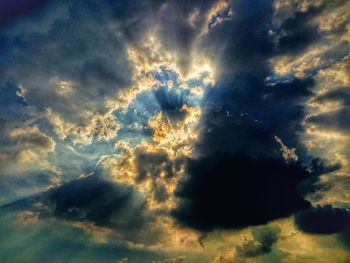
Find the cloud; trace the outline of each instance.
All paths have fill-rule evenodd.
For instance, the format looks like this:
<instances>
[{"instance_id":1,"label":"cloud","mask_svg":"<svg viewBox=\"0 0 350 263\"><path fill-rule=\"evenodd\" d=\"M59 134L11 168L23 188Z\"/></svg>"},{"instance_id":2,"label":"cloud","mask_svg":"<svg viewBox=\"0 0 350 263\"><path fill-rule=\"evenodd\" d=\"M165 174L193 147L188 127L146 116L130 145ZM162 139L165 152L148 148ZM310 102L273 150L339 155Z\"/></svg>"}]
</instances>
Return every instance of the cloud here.
<instances>
[{"instance_id":1,"label":"cloud","mask_svg":"<svg viewBox=\"0 0 350 263\"><path fill-rule=\"evenodd\" d=\"M303 178L307 178L308 174L303 168L294 164L286 164L282 159L264 158L256 158L249 156L231 154L227 152L216 152L199 160L192 160L189 164L188 172L189 176L185 177L178 187L177 196L182 198L173 214L182 224L204 230L211 230L215 228L234 228L252 225L264 224L273 219L289 216L291 213L308 208L310 204L301 197L297 190L297 185Z\"/></svg>"},{"instance_id":2,"label":"cloud","mask_svg":"<svg viewBox=\"0 0 350 263\"><path fill-rule=\"evenodd\" d=\"M135 152L136 158L135 163L136 161L137 172L136 183L141 183L146 181L150 181L152 186L153 197L156 202L163 202L167 200L169 196L168 189L170 182L178 171L180 165L176 166L169 158L168 154L164 151L152 152L147 152L140 150Z\"/></svg>"},{"instance_id":3,"label":"cloud","mask_svg":"<svg viewBox=\"0 0 350 263\"><path fill-rule=\"evenodd\" d=\"M275 141L274 129L277 131L283 127L278 125L270 126L257 120L247 114L236 115L225 112L225 108L221 109L209 108L205 113L205 118L202 123L200 137L196 144L194 157L190 160L185 174L178 186L176 194L179 199L177 208L173 211L173 215L184 225L204 230L211 230L215 228L234 228L260 224L264 224L271 220L289 215L297 211L310 207L310 203L302 198L299 186L304 180L308 181L325 172L326 165L319 161L305 156L303 162L297 161L286 162L280 150L280 145ZM306 192L311 191L311 185L307 183ZM284 119L288 124L290 120Z\"/></svg>"},{"instance_id":4,"label":"cloud","mask_svg":"<svg viewBox=\"0 0 350 263\"><path fill-rule=\"evenodd\" d=\"M287 52L288 53L300 52L307 47L313 42L317 41L318 37L318 32L315 25L308 23L311 19L313 17L320 13L322 7L311 7L304 11L296 11L292 17L285 19L277 30L278 40L278 51L283 53Z\"/></svg>"},{"instance_id":5,"label":"cloud","mask_svg":"<svg viewBox=\"0 0 350 263\"><path fill-rule=\"evenodd\" d=\"M314 18L322 13L327 4L294 11L293 15L280 17L280 22L274 21L274 9L271 1L262 1L257 5L251 1L235 1L232 5L233 15L231 19L212 28L202 42L204 50L220 59L219 78L214 88L208 91L205 98L209 105L215 105L205 110L202 116L198 139L194 148L194 152L184 176L177 188L178 205L172 214L184 225L203 230L211 230L217 228L234 228L262 224L274 219L287 216L310 207L310 203L300 195L312 192L313 183L317 182L322 174L333 172L341 167L334 162L329 166L326 161L312 157L305 146L300 140L300 136L305 130L305 119L307 115L307 101L313 97L316 83L313 75L301 77L294 75L280 77L272 73L271 59L284 55L293 57L307 50L310 46L319 41L319 33L311 23ZM285 161L286 150L281 152L281 144L275 140L276 136L286 145L294 148L292 160ZM220 45L223 41L228 44Z\"/></svg>"},{"instance_id":6,"label":"cloud","mask_svg":"<svg viewBox=\"0 0 350 263\"><path fill-rule=\"evenodd\" d=\"M180 119L180 120L184 118L187 112L183 109L183 105L185 104L182 94L178 94L174 89L169 91L168 91L163 88L159 88L154 91L155 96L157 100L160 105L162 112L167 115L167 116L176 120L176 119Z\"/></svg>"},{"instance_id":7,"label":"cloud","mask_svg":"<svg viewBox=\"0 0 350 263\"><path fill-rule=\"evenodd\" d=\"M6 144L4 142L3 153L3 157L1 163L3 169L1 173L5 174L12 170L13 171L30 171L39 167L44 168L49 168L50 164L46 161L49 154L55 152L56 142L52 138L40 131L38 127L34 125L35 126L30 126L10 129L10 126L2 130L2 131L8 140Z\"/></svg>"},{"instance_id":8,"label":"cloud","mask_svg":"<svg viewBox=\"0 0 350 263\"><path fill-rule=\"evenodd\" d=\"M119 90L127 88L132 83L132 74L126 51L125 40L118 32L122 31L123 25L118 19L113 18L112 12L121 13L125 11L116 4L105 3L109 8L104 9L92 1L72 4L67 1L59 3L53 3L46 6L46 11L42 22L43 26L50 23L49 29L43 32L37 31L27 31L22 27L23 19L18 21L12 26L1 32L1 42L6 44L6 56L2 52L1 57L11 57L5 69L1 70L2 80L22 86L21 95L28 104L40 111L48 111L47 117L56 131L59 130L62 139L71 136L73 141L91 143L91 139L83 140L87 135L79 130L94 129L93 119L103 116L111 111L106 104L107 100L115 96ZM51 9L68 9L52 23L50 13ZM28 48L15 50L16 44L16 39L20 39ZM98 17L90 14L99 7L102 12ZM112 24L121 26L116 32L112 28Z\"/></svg>"},{"instance_id":9,"label":"cloud","mask_svg":"<svg viewBox=\"0 0 350 263\"><path fill-rule=\"evenodd\" d=\"M117 263L127 263L128 262L128 258L126 257L124 258L123 258L117 261Z\"/></svg>"},{"instance_id":10,"label":"cloud","mask_svg":"<svg viewBox=\"0 0 350 263\"><path fill-rule=\"evenodd\" d=\"M260 1L258 4L253 1L236 1L231 4L231 9L233 13L232 17L224 22L210 29L200 42L202 51L210 57L218 67L219 75L228 76L233 72L254 70L258 73L266 74L264 61L273 51L273 43L268 34L269 27L272 17L272 1Z\"/></svg>"},{"instance_id":11,"label":"cloud","mask_svg":"<svg viewBox=\"0 0 350 263\"><path fill-rule=\"evenodd\" d=\"M346 172L348 167L341 169L341 172L332 173L323 178L314 185L315 191L307 197L314 203L320 205L330 204L337 205L344 207L349 204L349 200L347 195L350 188L350 178Z\"/></svg>"},{"instance_id":12,"label":"cloud","mask_svg":"<svg viewBox=\"0 0 350 263\"><path fill-rule=\"evenodd\" d=\"M41 133L37 126L33 126L31 127L21 128L17 128L10 131L9 136L9 137L22 147L32 149L41 153L42 154L46 154L54 151L55 147L56 144L54 140L45 134Z\"/></svg>"},{"instance_id":13,"label":"cloud","mask_svg":"<svg viewBox=\"0 0 350 263\"><path fill-rule=\"evenodd\" d=\"M350 226L350 211L346 209L338 208L328 205L323 207L319 206L295 214L294 218L296 226L301 230L308 233L327 234L339 233L343 231Z\"/></svg>"},{"instance_id":14,"label":"cloud","mask_svg":"<svg viewBox=\"0 0 350 263\"><path fill-rule=\"evenodd\" d=\"M325 222L342 221L345 208L348 204L349 145L348 124L349 49L348 2L343 0L329 1L272 0L202 1L128 1L64 0L48 2L22 16L18 10L8 16L0 29L0 144L0 203L7 203L19 198L28 197L13 204L19 209L16 219L23 228L33 227L39 234L16 234L10 245L22 252L8 257L22 262L26 251L33 251L40 260L48 261L53 248L57 248L58 260L115 262L127 258L128 262L180 260L192 262L254 261L263 262L316 260L331 251L336 260L347 257L343 249L329 245L332 241L349 238L346 230L334 236L308 234L285 225L279 230L271 226L246 227L295 217L295 226L316 232L325 231L323 226L314 231L309 221L319 217ZM48 245L41 243L38 237L55 226L51 221L65 226L59 228L65 237L46 238ZM252 229L251 237L240 244L229 234L241 232L240 228ZM216 234L215 242L202 237ZM62 255L68 246L74 255ZM128 244L121 249L114 242ZM306 244L307 248L299 249L299 243Z\"/></svg>"},{"instance_id":15,"label":"cloud","mask_svg":"<svg viewBox=\"0 0 350 263\"><path fill-rule=\"evenodd\" d=\"M127 231L135 231L143 226L146 221L145 214L145 205L141 196L137 196L130 187L123 187L108 181L96 175L92 175L83 178L74 180L53 189L47 193L47 202L52 203L54 210L54 215L63 219L77 221L86 221L91 222L99 226L103 226L121 229Z\"/></svg>"},{"instance_id":16,"label":"cloud","mask_svg":"<svg viewBox=\"0 0 350 263\"><path fill-rule=\"evenodd\" d=\"M57 145L55 141L50 136L45 133L36 125L27 125L22 121L13 120L15 121L3 121L4 126L0 128L1 139L0 139L2 147L0 153L0 187L1 191L0 202L2 204L42 191L57 184L61 179L62 171L54 164L49 161L55 153Z\"/></svg>"},{"instance_id":17,"label":"cloud","mask_svg":"<svg viewBox=\"0 0 350 263\"><path fill-rule=\"evenodd\" d=\"M271 252L271 247L276 243L278 239L278 235L280 232L279 228L275 227L262 226L252 229L252 239L245 240L241 245L236 246L237 255L241 257L254 257Z\"/></svg>"},{"instance_id":18,"label":"cloud","mask_svg":"<svg viewBox=\"0 0 350 263\"><path fill-rule=\"evenodd\" d=\"M49 0L31 0L29 1L16 1L16 3L8 2L6 2L2 3L1 15L0 16L1 17L0 21L0 25L8 23L15 18L28 12L29 10L32 11L41 7L46 4Z\"/></svg>"},{"instance_id":19,"label":"cloud","mask_svg":"<svg viewBox=\"0 0 350 263\"><path fill-rule=\"evenodd\" d=\"M134 152L135 156L136 175L133 182L144 191L149 187L150 194L148 202L151 203L169 205L173 199L173 193L177 182L182 175L182 172L187 162L187 157L177 158L173 161L166 151L161 149L148 151L145 149L139 148Z\"/></svg>"},{"instance_id":20,"label":"cloud","mask_svg":"<svg viewBox=\"0 0 350 263\"><path fill-rule=\"evenodd\" d=\"M163 259L165 254L133 246L115 237L109 237L104 241L93 238L86 232L83 229L67 223L61 220L53 220L50 218L45 218L40 214L38 219L36 213L26 209L28 208L28 200L22 200L21 206L13 204L11 207L1 207L0 226L0 231L6 235L0 237L0 242L4 246L0 253L1 258L11 262L21 262L25 261L34 262L40 260L51 262L96 262L96 260L102 262L117 262L119 258L127 257L129 262L134 263L146 261L147 262ZM22 209L27 212L19 213ZM29 251L35 251L35 253L30 253Z\"/></svg>"},{"instance_id":21,"label":"cloud","mask_svg":"<svg viewBox=\"0 0 350 263\"><path fill-rule=\"evenodd\" d=\"M216 5L215 1L209 0L211 1L204 1L196 5L189 2L177 2L169 1L160 5L159 5L157 14L158 24L157 26L161 41L165 48L175 54L175 61L180 66L181 70L185 75L191 71L191 60L193 55L192 51L193 45L202 32L201 29L207 27L207 21L211 8ZM190 17L196 14L192 12L199 12L193 18L191 23Z\"/></svg>"},{"instance_id":22,"label":"cloud","mask_svg":"<svg viewBox=\"0 0 350 263\"><path fill-rule=\"evenodd\" d=\"M140 181L144 180L148 177L160 177L162 176L166 178L172 178L174 174L173 173L173 166L166 152L164 151L154 152L150 152L136 151L136 159L138 174L137 180Z\"/></svg>"},{"instance_id":23,"label":"cloud","mask_svg":"<svg viewBox=\"0 0 350 263\"><path fill-rule=\"evenodd\" d=\"M316 115L311 116L306 120L309 122L320 126L329 129L349 131L350 127L349 122L347 121L350 117L350 93L347 87L341 87L319 97L314 100L318 103L335 102L339 102L338 106L335 107L326 112L322 112Z\"/></svg>"},{"instance_id":24,"label":"cloud","mask_svg":"<svg viewBox=\"0 0 350 263\"><path fill-rule=\"evenodd\" d=\"M101 114L96 114L92 116L87 124L83 126L76 126L75 124L65 121L59 114L55 113L49 108L47 111L47 119L51 122L54 131L61 140L69 138L73 140L73 144L90 145L94 140L101 141L108 141L112 139L116 136L121 125L111 113Z\"/></svg>"},{"instance_id":25,"label":"cloud","mask_svg":"<svg viewBox=\"0 0 350 263\"><path fill-rule=\"evenodd\" d=\"M296 161L298 160L298 156L295 153L295 148L291 149L288 148L282 141L279 137L275 136L276 141L280 144L281 148L281 150L282 154L286 161L290 159Z\"/></svg>"},{"instance_id":26,"label":"cloud","mask_svg":"<svg viewBox=\"0 0 350 263\"><path fill-rule=\"evenodd\" d=\"M186 262L187 258L187 256L183 255L181 256L179 256L171 258L165 259L160 261L154 262L152 263L182 263Z\"/></svg>"},{"instance_id":27,"label":"cloud","mask_svg":"<svg viewBox=\"0 0 350 263\"><path fill-rule=\"evenodd\" d=\"M316 116L313 116L308 119L311 123L315 123L321 126L325 126L328 128L350 130L350 126L348 122L347 121L350 117L350 111L347 107L342 109L336 110L337 111L333 112L322 113Z\"/></svg>"}]
</instances>

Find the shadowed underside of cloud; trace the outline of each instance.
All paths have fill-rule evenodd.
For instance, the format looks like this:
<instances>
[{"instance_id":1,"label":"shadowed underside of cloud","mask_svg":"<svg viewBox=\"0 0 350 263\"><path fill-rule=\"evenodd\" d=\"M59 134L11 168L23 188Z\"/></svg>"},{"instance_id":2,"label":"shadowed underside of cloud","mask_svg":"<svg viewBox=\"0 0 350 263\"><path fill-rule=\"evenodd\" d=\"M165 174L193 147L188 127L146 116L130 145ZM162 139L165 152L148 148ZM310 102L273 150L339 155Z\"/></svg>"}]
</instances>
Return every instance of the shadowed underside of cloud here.
<instances>
[{"instance_id":1,"label":"shadowed underside of cloud","mask_svg":"<svg viewBox=\"0 0 350 263\"><path fill-rule=\"evenodd\" d=\"M100 227L118 232L120 238L125 238L130 241L137 242L141 239L146 242L154 242L158 234L157 229L153 229L149 228L150 224L154 218L152 214L150 214L144 197L129 186L114 183L105 178L99 173L95 174L73 180L56 187L5 205L0 207L4 214L15 211L31 211L44 221L56 218L61 220L58 222L67 222L73 226L77 223L82 226L91 224L98 229ZM144 236L144 229L147 229L147 233L152 233L152 236Z\"/></svg>"},{"instance_id":2,"label":"shadowed underside of cloud","mask_svg":"<svg viewBox=\"0 0 350 263\"><path fill-rule=\"evenodd\" d=\"M320 206L309 209L295 214L294 218L296 226L301 230L308 233L322 234L326 234L341 233L346 229L350 227L350 212L348 209L336 208L329 205L325 206Z\"/></svg>"},{"instance_id":3,"label":"shadowed underside of cloud","mask_svg":"<svg viewBox=\"0 0 350 263\"><path fill-rule=\"evenodd\" d=\"M62 219L78 221L88 221L100 226L115 227L126 229L138 229L143 225L145 217L143 213L145 208L145 204L141 197L137 196L130 187L118 185L101 178L97 175L94 175L71 181L52 190L47 193L46 202L53 204L54 211L54 215Z\"/></svg>"},{"instance_id":4,"label":"shadowed underside of cloud","mask_svg":"<svg viewBox=\"0 0 350 263\"><path fill-rule=\"evenodd\" d=\"M178 187L178 195L182 200L173 215L186 225L196 228L208 230L218 227L222 228L243 227L249 225L265 224L270 220L288 216L294 212L308 208L310 204L297 193L297 185L300 180L307 177L308 173L299 166L292 164L286 164L284 160L268 158L256 158L252 156L236 155L225 152L215 152L210 155L201 159L190 162L188 172L192 175L184 179L184 183Z\"/></svg>"}]
</instances>

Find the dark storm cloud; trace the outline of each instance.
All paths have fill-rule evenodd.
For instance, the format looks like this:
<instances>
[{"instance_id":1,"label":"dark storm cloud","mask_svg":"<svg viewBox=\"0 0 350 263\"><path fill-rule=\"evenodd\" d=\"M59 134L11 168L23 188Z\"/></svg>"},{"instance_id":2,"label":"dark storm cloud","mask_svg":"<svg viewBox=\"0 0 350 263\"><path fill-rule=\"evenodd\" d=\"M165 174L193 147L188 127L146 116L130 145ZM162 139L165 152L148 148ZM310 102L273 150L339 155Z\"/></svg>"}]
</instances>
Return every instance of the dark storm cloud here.
<instances>
[{"instance_id":1,"label":"dark storm cloud","mask_svg":"<svg viewBox=\"0 0 350 263\"><path fill-rule=\"evenodd\" d=\"M328 234L339 233L343 231L350 226L350 211L347 209L338 208L329 205L325 206L320 206L314 207L308 210L302 211L295 214L294 219L296 226L301 230L308 233L324 234Z\"/></svg>"},{"instance_id":2,"label":"dark storm cloud","mask_svg":"<svg viewBox=\"0 0 350 263\"><path fill-rule=\"evenodd\" d=\"M309 96L312 95L312 89L314 82L312 79L300 79L296 78L291 80L271 82L264 81L252 73L241 73L233 75L231 79L217 83L217 89L213 89L209 91L207 98L210 101L226 108L233 115L248 114L253 118L261 122L277 135L282 136L283 140L286 140L287 144L295 145L297 142L296 133L301 130L302 121L305 116L304 107L304 103Z\"/></svg>"},{"instance_id":3,"label":"dark storm cloud","mask_svg":"<svg viewBox=\"0 0 350 263\"><path fill-rule=\"evenodd\" d=\"M177 194L181 200L173 215L184 224L196 228L208 230L217 227L242 227L248 225L263 224L270 220L287 216L296 211L307 208L311 205L301 197L301 191L308 194L312 189L311 185L317 180L319 175L340 168L328 166L326 162L315 158L305 157L302 161L292 162L286 162L282 156L280 148L274 137L275 132L280 135L293 121L292 117L276 115L276 119L281 121L273 123L274 114L266 115L264 121L258 121L249 114L227 113L224 108L218 111L211 109L206 111L201 130L201 135L195 149L197 158L189 161L187 173L179 184ZM291 106L282 97L290 92L287 83L278 95L287 107L293 107L293 96L289 97ZM295 81L296 93L295 97L301 96L305 93L298 89L299 81ZM284 134L296 141L292 129L288 129ZM278 96L271 92L271 96ZM301 118L297 114L297 119Z\"/></svg>"},{"instance_id":4,"label":"dark storm cloud","mask_svg":"<svg viewBox=\"0 0 350 263\"><path fill-rule=\"evenodd\" d=\"M272 1L249 1L235 1L231 3L234 14L231 19L223 23L217 25L209 31L202 44L204 49L209 56L213 56L214 61L219 59L219 69L223 75L229 74L235 71L248 71L252 70L256 73L266 74L266 68L265 59L271 55L273 51L273 42L268 33L272 19Z\"/></svg>"},{"instance_id":5,"label":"dark storm cloud","mask_svg":"<svg viewBox=\"0 0 350 263\"><path fill-rule=\"evenodd\" d=\"M235 1L232 5L235 15L230 19L210 30L203 44L203 48L208 50L208 54L214 53L220 60L219 71L221 75L215 89L210 90L207 96L207 100L225 107L232 113L247 113L267 125L288 144L295 145L298 141L295 137L295 133L301 129L301 122L304 116L304 103L312 94L312 89L314 82L312 78L300 79L293 77L282 79L271 77L267 79L271 71L269 60L278 54L289 52L285 51L280 51L276 40L278 34L270 34L273 27L273 16L272 1ZM305 26L307 19L303 18L302 22L294 22ZM295 17L293 19L298 21L302 18Z\"/></svg>"},{"instance_id":6,"label":"dark storm cloud","mask_svg":"<svg viewBox=\"0 0 350 263\"><path fill-rule=\"evenodd\" d=\"M228 228L243 227L249 225L265 224L270 220L287 216L296 211L308 208L310 204L299 195L296 188L299 181L309 174L299 166L287 164L282 159L257 158L250 156L236 155L225 152L215 152L207 157L190 162L188 172L190 176L185 177L183 182L178 188L177 196L183 199L173 213L178 220L185 225L204 230L210 230L217 227L222 228Z\"/></svg>"},{"instance_id":7,"label":"dark storm cloud","mask_svg":"<svg viewBox=\"0 0 350 263\"><path fill-rule=\"evenodd\" d=\"M202 48L207 51L204 53L212 57L214 61L218 61L219 72L224 76L229 78L230 74L239 72L254 71L255 76L266 77L270 72L268 59L280 55L292 55L303 51L312 44L316 42L320 39L320 34L316 26L311 23L312 19L319 15L324 11L341 5L343 1L338 1L330 2L326 1L318 7L312 7L302 11L298 10L293 13L276 18L276 13L273 9L273 1L268 0L258 1L248 0L246 1L231 1L231 9L234 14L230 18L210 29L202 42Z\"/></svg>"},{"instance_id":8,"label":"dark storm cloud","mask_svg":"<svg viewBox=\"0 0 350 263\"><path fill-rule=\"evenodd\" d=\"M338 168L328 166L326 161L307 156L305 148L299 141L299 135L303 130L303 121L305 117L305 103L313 94L314 81L312 77L301 79L291 76L282 79L271 75L269 59L278 54L292 54L303 49L318 39L313 33L307 41L295 41L312 29L307 24L314 15L308 14L299 14L282 23L280 30L275 34L271 34L273 18L272 1L235 1L232 5L233 15L231 19L212 28L204 42L204 48L221 58L220 78L215 88L208 91L206 98L214 106L203 112L200 136L195 148L195 156L189 163L186 174L178 186L177 193L179 200L177 207L172 214L184 225L204 230L219 228L231 228L262 224L274 219L288 216L295 212L309 208L311 204L302 197L301 190L304 194L310 192L319 175ZM299 160L292 162L286 161L282 156L280 147L275 140L276 135L289 147L295 147ZM289 48L282 40L284 35L290 37Z\"/></svg>"},{"instance_id":9,"label":"dark storm cloud","mask_svg":"<svg viewBox=\"0 0 350 263\"><path fill-rule=\"evenodd\" d=\"M278 235L280 232L279 228L275 227L262 226L253 229L252 234L253 240L247 240L242 244L236 246L236 250L239 257L254 257L265 254L271 252L272 247L274 243L276 243L278 239Z\"/></svg>"},{"instance_id":10,"label":"dark storm cloud","mask_svg":"<svg viewBox=\"0 0 350 263\"><path fill-rule=\"evenodd\" d=\"M205 118L202 125L200 138L197 143L196 152L197 155L205 155L220 151L225 151L237 154L244 152L251 155L276 157L280 156L277 143L274 139L269 129L263 123L258 121L248 114L243 113L239 115L228 113L223 109L218 111L214 110L210 107L205 113Z\"/></svg>"},{"instance_id":11,"label":"dark storm cloud","mask_svg":"<svg viewBox=\"0 0 350 263\"><path fill-rule=\"evenodd\" d=\"M144 222L144 218L143 214L145 205L141 197L137 196L130 187L120 186L101 178L97 174L83 178L74 180L62 185L57 188L52 190L47 193L47 201L53 204L55 216L68 220L92 222L99 226L116 227L124 229L139 229Z\"/></svg>"}]
</instances>

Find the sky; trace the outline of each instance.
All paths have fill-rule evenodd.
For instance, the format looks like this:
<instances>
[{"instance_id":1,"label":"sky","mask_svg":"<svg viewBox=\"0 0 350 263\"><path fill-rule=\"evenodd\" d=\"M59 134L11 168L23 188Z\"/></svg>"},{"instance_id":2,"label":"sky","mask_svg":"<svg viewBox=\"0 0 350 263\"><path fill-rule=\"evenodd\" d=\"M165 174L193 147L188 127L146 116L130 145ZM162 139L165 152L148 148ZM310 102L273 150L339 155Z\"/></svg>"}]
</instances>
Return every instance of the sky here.
<instances>
[{"instance_id":1,"label":"sky","mask_svg":"<svg viewBox=\"0 0 350 263\"><path fill-rule=\"evenodd\" d=\"M350 262L350 3L346 0L166 0L1 0L0 8L0 261L7 263L61 262L152 263L314 263Z\"/></svg>"}]
</instances>

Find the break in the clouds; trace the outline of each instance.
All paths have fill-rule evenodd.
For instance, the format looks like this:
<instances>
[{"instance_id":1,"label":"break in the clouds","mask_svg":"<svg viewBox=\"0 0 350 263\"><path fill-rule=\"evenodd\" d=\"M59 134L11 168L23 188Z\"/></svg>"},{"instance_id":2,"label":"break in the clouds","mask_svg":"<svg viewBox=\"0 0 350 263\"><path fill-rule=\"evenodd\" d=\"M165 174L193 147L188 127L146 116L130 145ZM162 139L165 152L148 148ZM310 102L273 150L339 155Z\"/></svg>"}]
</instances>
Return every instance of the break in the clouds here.
<instances>
[{"instance_id":1,"label":"break in the clouds","mask_svg":"<svg viewBox=\"0 0 350 263\"><path fill-rule=\"evenodd\" d=\"M180 1L110 1L106 0L70 1L16 1L2 1L0 9L0 181L1 227L7 239L0 239L0 258L10 262L230 262L344 262L349 259L350 205L349 191L350 161L350 78L349 58L350 44L350 6L348 1L252 0Z\"/></svg>"}]
</instances>

